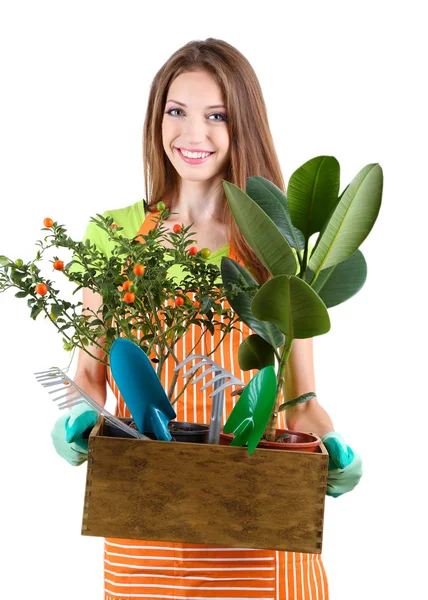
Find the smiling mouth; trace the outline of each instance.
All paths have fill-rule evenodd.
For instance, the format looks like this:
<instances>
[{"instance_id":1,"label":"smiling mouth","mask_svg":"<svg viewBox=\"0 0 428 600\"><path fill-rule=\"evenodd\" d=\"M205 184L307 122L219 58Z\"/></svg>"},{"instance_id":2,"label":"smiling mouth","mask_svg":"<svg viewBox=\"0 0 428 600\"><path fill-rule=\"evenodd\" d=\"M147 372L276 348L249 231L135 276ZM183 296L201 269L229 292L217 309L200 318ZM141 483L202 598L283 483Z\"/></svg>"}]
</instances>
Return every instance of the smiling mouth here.
<instances>
[{"instance_id":1,"label":"smiling mouth","mask_svg":"<svg viewBox=\"0 0 428 600\"><path fill-rule=\"evenodd\" d=\"M180 156L186 163L191 164L200 164L208 160L211 156L215 154L215 152L212 152L208 154L209 155L202 158L191 158L186 156L182 153L181 148L176 147L177 150Z\"/></svg>"}]
</instances>

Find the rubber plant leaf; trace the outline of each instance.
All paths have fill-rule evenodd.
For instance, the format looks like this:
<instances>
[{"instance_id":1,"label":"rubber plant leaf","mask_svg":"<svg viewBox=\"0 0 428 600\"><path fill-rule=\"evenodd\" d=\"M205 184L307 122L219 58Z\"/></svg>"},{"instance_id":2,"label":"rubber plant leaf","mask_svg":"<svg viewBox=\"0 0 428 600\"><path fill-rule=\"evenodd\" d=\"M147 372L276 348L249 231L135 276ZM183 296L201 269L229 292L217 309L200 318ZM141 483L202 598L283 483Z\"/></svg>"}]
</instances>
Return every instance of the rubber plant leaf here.
<instances>
[{"instance_id":1,"label":"rubber plant leaf","mask_svg":"<svg viewBox=\"0 0 428 600\"><path fill-rule=\"evenodd\" d=\"M276 225L291 247L299 251L304 250L304 237L301 231L295 227L292 222L288 206L288 202L286 194L272 182L265 178L260 176L252 176L247 179L246 186L246 192L271 219Z\"/></svg>"},{"instance_id":2,"label":"rubber plant leaf","mask_svg":"<svg viewBox=\"0 0 428 600\"><path fill-rule=\"evenodd\" d=\"M324 269L320 272L312 287L318 294L328 309L346 301L356 294L363 286L366 280L367 274L367 265L364 256L360 250L356 250L349 258L335 266ZM305 274L305 279L308 283L312 280L314 275L312 271L308 269Z\"/></svg>"},{"instance_id":3,"label":"rubber plant leaf","mask_svg":"<svg viewBox=\"0 0 428 600\"><path fill-rule=\"evenodd\" d=\"M317 241L316 247L311 255L308 266L315 275L312 281L316 280L321 270L341 263L352 255L369 234L377 218L381 204L383 181L382 169L379 164L369 164L362 169L351 182L333 212L325 228Z\"/></svg>"},{"instance_id":4,"label":"rubber plant leaf","mask_svg":"<svg viewBox=\"0 0 428 600\"><path fill-rule=\"evenodd\" d=\"M268 321L274 324L286 335L292 339L299 339L308 338L323 334L330 330L330 320L327 308L316 292L303 280L294 276L290 277L283 275L270 278L259 290L252 301L251 310L257 318Z\"/></svg>"},{"instance_id":5,"label":"rubber plant leaf","mask_svg":"<svg viewBox=\"0 0 428 600\"><path fill-rule=\"evenodd\" d=\"M252 249L269 272L273 275L285 274L294 275L298 268L298 260L296 254L271 218L243 191L238 186L223 180L223 185L228 203L234 218L241 232Z\"/></svg>"},{"instance_id":6,"label":"rubber plant leaf","mask_svg":"<svg viewBox=\"0 0 428 600\"><path fill-rule=\"evenodd\" d=\"M293 224L303 233L304 237L307 241L313 233L321 231L338 199L340 183L340 166L336 158L331 156L318 156L306 162L292 174L287 188L289 209Z\"/></svg>"},{"instance_id":7,"label":"rubber plant leaf","mask_svg":"<svg viewBox=\"0 0 428 600\"><path fill-rule=\"evenodd\" d=\"M237 295L226 293L228 301L232 308L238 315L243 322L269 344L277 348L284 344L284 336L280 330L274 325L270 323L260 321L251 313L251 305L252 299L258 288L259 284L245 268L234 260L224 256L221 261L221 273L224 286L230 290L234 285L236 289L245 287L254 288L252 295L244 291L238 291Z\"/></svg>"},{"instance_id":8,"label":"rubber plant leaf","mask_svg":"<svg viewBox=\"0 0 428 600\"><path fill-rule=\"evenodd\" d=\"M311 399L315 397L317 395L313 392L309 392L301 395L297 397L282 404L278 407L278 411L282 411L295 406L299 404L304 403Z\"/></svg>"},{"instance_id":9,"label":"rubber plant leaf","mask_svg":"<svg viewBox=\"0 0 428 600\"><path fill-rule=\"evenodd\" d=\"M234 437L231 443L232 446L248 446L248 453L252 454L261 440L271 415L274 406L276 394L276 378L275 371L273 366L267 366L256 373L244 389L223 428L224 433L233 433Z\"/></svg>"},{"instance_id":10,"label":"rubber plant leaf","mask_svg":"<svg viewBox=\"0 0 428 600\"><path fill-rule=\"evenodd\" d=\"M275 362L274 351L273 347L257 334L250 334L240 345L238 351L238 360L241 370L246 371L253 369L257 369L259 370L270 365L274 366Z\"/></svg>"}]
</instances>

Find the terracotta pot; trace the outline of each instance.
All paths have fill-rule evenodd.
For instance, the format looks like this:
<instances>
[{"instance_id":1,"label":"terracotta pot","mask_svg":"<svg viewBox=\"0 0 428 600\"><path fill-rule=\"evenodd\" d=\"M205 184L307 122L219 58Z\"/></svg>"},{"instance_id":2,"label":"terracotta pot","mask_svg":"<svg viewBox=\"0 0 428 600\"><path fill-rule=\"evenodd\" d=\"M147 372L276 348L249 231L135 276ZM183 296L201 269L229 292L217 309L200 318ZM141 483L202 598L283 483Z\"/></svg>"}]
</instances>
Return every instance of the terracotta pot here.
<instances>
[{"instance_id":1,"label":"terracotta pot","mask_svg":"<svg viewBox=\"0 0 428 600\"><path fill-rule=\"evenodd\" d=\"M278 450L287 450L303 452L316 452L322 440L317 435L284 429L276 429L276 437L287 432L291 436L286 441L276 442L272 442L264 440L260 441L257 447L260 448L270 448ZM233 434L228 434L221 432L220 435L220 445L230 445L233 438Z\"/></svg>"}]
</instances>

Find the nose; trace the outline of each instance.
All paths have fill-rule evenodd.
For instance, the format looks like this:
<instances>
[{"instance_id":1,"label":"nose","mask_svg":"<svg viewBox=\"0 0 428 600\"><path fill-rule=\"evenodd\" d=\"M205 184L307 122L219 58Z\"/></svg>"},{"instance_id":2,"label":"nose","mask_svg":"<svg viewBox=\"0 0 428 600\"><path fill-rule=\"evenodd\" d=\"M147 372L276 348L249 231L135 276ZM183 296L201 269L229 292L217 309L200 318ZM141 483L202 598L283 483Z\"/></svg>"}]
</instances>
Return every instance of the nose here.
<instances>
[{"instance_id":1,"label":"nose","mask_svg":"<svg viewBox=\"0 0 428 600\"><path fill-rule=\"evenodd\" d=\"M186 117L185 124L184 123L186 139L188 140L189 147L196 147L204 142L206 138L206 131L207 125L204 117L199 117L196 116L192 117Z\"/></svg>"}]
</instances>

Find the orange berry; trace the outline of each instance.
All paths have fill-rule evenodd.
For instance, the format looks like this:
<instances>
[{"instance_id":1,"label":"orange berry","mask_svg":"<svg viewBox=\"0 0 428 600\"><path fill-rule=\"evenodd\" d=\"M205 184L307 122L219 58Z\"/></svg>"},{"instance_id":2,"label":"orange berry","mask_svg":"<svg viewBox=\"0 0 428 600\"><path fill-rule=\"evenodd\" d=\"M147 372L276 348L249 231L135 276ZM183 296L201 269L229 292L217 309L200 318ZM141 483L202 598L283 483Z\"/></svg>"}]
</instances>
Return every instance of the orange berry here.
<instances>
[{"instance_id":1,"label":"orange berry","mask_svg":"<svg viewBox=\"0 0 428 600\"><path fill-rule=\"evenodd\" d=\"M133 303L135 300L135 294L131 292L126 292L124 296L123 295L123 300L127 303Z\"/></svg>"},{"instance_id":2,"label":"orange berry","mask_svg":"<svg viewBox=\"0 0 428 600\"><path fill-rule=\"evenodd\" d=\"M116 223L112 223L110 227L113 229L118 228L118 225Z\"/></svg>"},{"instance_id":3,"label":"orange berry","mask_svg":"<svg viewBox=\"0 0 428 600\"><path fill-rule=\"evenodd\" d=\"M53 264L53 268L56 270L63 270L64 268L64 262L60 260L55 260Z\"/></svg>"},{"instance_id":4,"label":"orange berry","mask_svg":"<svg viewBox=\"0 0 428 600\"><path fill-rule=\"evenodd\" d=\"M132 285L132 281L130 280L126 280L128 281L125 281L123 285L123 289L124 291L128 291L130 286Z\"/></svg>"},{"instance_id":5,"label":"orange berry","mask_svg":"<svg viewBox=\"0 0 428 600\"><path fill-rule=\"evenodd\" d=\"M180 306L184 305L184 299L181 297L177 297L175 300L175 304L176 306Z\"/></svg>"},{"instance_id":6,"label":"orange berry","mask_svg":"<svg viewBox=\"0 0 428 600\"><path fill-rule=\"evenodd\" d=\"M47 285L43 283L39 283L36 287L35 289L36 293L42 296L46 294L48 290L48 289Z\"/></svg>"},{"instance_id":7,"label":"orange berry","mask_svg":"<svg viewBox=\"0 0 428 600\"><path fill-rule=\"evenodd\" d=\"M173 232L175 233L179 233L182 229L181 225L177 224L176 223L173 227Z\"/></svg>"},{"instance_id":8,"label":"orange berry","mask_svg":"<svg viewBox=\"0 0 428 600\"><path fill-rule=\"evenodd\" d=\"M142 276L144 274L145 270L144 266L142 264L138 264L134 266L133 270L134 274L138 276Z\"/></svg>"},{"instance_id":9,"label":"orange berry","mask_svg":"<svg viewBox=\"0 0 428 600\"><path fill-rule=\"evenodd\" d=\"M190 247L188 252L189 252L190 255L195 255L197 252L197 247L195 246L191 246L193 247Z\"/></svg>"},{"instance_id":10,"label":"orange berry","mask_svg":"<svg viewBox=\"0 0 428 600\"><path fill-rule=\"evenodd\" d=\"M51 218L45 218L43 222L45 226L45 227L49 228L52 227L54 222L53 221Z\"/></svg>"},{"instance_id":11,"label":"orange berry","mask_svg":"<svg viewBox=\"0 0 428 600\"><path fill-rule=\"evenodd\" d=\"M192 306L196 308L200 308L201 304L199 301L194 301L192 304Z\"/></svg>"}]
</instances>

